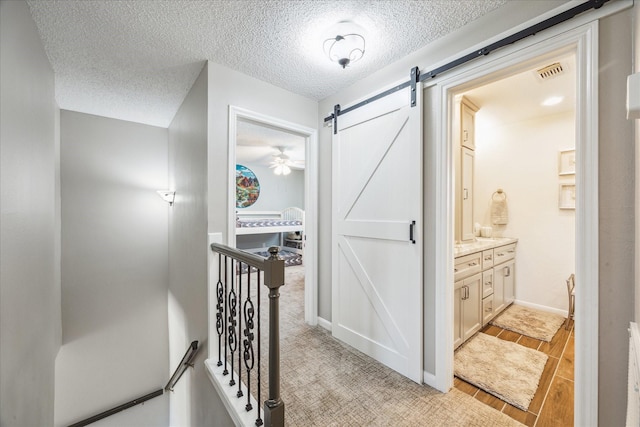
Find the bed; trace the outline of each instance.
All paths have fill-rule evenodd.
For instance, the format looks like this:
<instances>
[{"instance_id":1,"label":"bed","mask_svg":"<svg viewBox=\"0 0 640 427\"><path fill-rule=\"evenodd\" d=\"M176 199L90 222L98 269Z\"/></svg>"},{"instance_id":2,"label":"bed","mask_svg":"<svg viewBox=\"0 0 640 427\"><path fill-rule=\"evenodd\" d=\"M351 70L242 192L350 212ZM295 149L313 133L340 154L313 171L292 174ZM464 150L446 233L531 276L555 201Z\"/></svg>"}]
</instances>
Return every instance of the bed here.
<instances>
[{"instance_id":1,"label":"bed","mask_svg":"<svg viewBox=\"0 0 640 427\"><path fill-rule=\"evenodd\" d=\"M304 210L296 207L289 207L281 211L238 211L236 222L236 236L275 233L280 234L280 245L283 249L302 255L302 237L304 233Z\"/></svg>"}]
</instances>

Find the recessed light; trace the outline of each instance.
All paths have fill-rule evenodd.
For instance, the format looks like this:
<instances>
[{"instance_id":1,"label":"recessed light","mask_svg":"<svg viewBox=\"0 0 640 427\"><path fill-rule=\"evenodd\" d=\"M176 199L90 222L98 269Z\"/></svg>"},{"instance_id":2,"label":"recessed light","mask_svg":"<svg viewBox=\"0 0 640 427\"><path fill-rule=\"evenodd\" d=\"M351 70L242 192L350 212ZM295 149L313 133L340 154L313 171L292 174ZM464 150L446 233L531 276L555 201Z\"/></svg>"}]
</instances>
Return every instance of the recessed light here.
<instances>
[{"instance_id":1,"label":"recessed light","mask_svg":"<svg viewBox=\"0 0 640 427\"><path fill-rule=\"evenodd\" d=\"M552 96L543 101L542 104L544 106L551 106L556 105L562 102L564 98L565 97L559 96Z\"/></svg>"}]
</instances>

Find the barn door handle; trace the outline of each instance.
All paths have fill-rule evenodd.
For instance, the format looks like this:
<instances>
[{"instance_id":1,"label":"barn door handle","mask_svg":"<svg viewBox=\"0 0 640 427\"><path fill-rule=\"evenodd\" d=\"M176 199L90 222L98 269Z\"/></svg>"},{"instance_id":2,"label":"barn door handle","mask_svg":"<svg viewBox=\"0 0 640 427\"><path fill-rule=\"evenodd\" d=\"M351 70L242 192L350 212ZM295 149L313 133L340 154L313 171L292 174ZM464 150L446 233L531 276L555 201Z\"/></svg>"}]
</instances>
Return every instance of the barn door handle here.
<instances>
[{"instance_id":1,"label":"barn door handle","mask_svg":"<svg viewBox=\"0 0 640 427\"><path fill-rule=\"evenodd\" d=\"M416 223L415 219L414 222L413 220L409 225L409 231L410 237L409 235L409 239L414 245L416 242L416 241L414 237L414 230Z\"/></svg>"}]
</instances>

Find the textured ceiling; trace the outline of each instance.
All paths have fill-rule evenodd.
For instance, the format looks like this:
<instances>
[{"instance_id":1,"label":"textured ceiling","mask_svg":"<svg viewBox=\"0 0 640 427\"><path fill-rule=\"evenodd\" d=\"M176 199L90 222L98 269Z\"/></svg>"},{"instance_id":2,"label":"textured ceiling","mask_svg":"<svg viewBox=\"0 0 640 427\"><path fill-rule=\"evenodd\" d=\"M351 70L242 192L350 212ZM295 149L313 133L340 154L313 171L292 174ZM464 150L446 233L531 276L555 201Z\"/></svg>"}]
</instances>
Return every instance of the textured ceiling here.
<instances>
[{"instance_id":1,"label":"textured ceiling","mask_svg":"<svg viewBox=\"0 0 640 427\"><path fill-rule=\"evenodd\" d=\"M60 108L167 127L202 67L207 59L307 97L320 100L500 6L508 0L213 0L209 1L155 0L117 1L27 0L56 76L56 97ZM339 22L347 20L361 26L367 41L364 59L344 70L324 56L321 42L331 35L326 31Z\"/></svg>"}]
</instances>

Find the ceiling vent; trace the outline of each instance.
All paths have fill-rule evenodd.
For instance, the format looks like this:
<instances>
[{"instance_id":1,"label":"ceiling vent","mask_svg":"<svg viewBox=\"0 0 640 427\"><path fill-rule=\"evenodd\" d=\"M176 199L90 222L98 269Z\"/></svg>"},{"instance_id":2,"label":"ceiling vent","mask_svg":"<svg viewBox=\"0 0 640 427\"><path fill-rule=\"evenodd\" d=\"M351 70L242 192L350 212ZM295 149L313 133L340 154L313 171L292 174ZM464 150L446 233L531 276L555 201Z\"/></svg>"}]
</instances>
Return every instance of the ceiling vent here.
<instances>
[{"instance_id":1,"label":"ceiling vent","mask_svg":"<svg viewBox=\"0 0 640 427\"><path fill-rule=\"evenodd\" d=\"M557 62L537 70L536 69L536 74L540 80L545 81L543 80L548 80L554 77L556 77L564 73L564 70L561 64Z\"/></svg>"}]
</instances>

